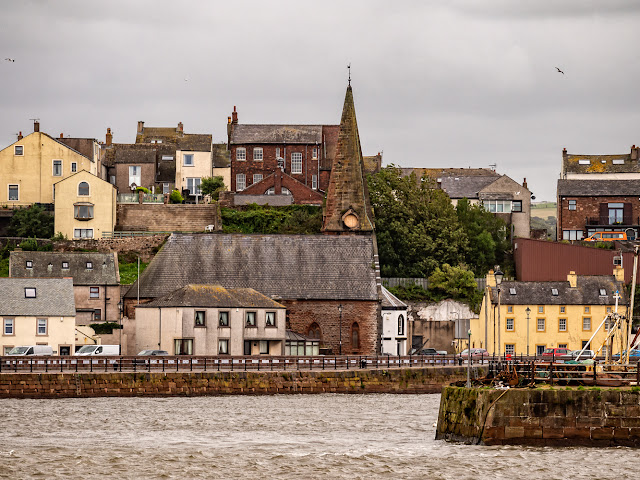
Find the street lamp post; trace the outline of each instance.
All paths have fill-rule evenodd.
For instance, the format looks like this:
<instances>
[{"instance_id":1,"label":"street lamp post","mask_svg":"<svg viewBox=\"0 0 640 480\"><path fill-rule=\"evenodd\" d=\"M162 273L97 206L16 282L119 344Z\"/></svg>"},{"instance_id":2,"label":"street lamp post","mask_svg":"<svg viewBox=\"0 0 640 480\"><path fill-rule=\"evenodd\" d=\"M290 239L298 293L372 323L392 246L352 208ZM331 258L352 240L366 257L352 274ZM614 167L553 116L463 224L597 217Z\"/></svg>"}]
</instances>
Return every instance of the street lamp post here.
<instances>
[{"instance_id":1,"label":"street lamp post","mask_svg":"<svg viewBox=\"0 0 640 480\"><path fill-rule=\"evenodd\" d=\"M531 310L530 307L527 307L525 311L527 316L527 357L529 357L529 337L530 333L529 326L530 314Z\"/></svg>"},{"instance_id":2,"label":"street lamp post","mask_svg":"<svg viewBox=\"0 0 640 480\"><path fill-rule=\"evenodd\" d=\"M123 309L123 305L122 300L120 300L117 305L119 310L119 354L122 354L122 323Z\"/></svg>"},{"instance_id":3,"label":"street lamp post","mask_svg":"<svg viewBox=\"0 0 640 480\"><path fill-rule=\"evenodd\" d=\"M467 333L468 335L468 360L467 373L467 377L466 388L471 388L471 381L470 377L471 361L472 357L471 352L471 329L469 329Z\"/></svg>"},{"instance_id":4,"label":"street lamp post","mask_svg":"<svg viewBox=\"0 0 640 480\"><path fill-rule=\"evenodd\" d=\"M500 318L501 312L500 313L501 301L501 288L500 286L502 282L504 274L497 266L495 274L494 273L497 287L498 297L498 327L497 325L498 331L498 358L500 358L501 352L501 342L500 338L501 332Z\"/></svg>"},{"instance_id":5,"label":"street lamp post","mask_svg":"<svg viewBox=\"0 0 640 480\"><path fill-rule=\"evenodd\" d=\"M339 304L338 308L340 317L339 318L339 354L342 355L342 316L343 308L342 304Z\"/></svg>"}]
</instances>

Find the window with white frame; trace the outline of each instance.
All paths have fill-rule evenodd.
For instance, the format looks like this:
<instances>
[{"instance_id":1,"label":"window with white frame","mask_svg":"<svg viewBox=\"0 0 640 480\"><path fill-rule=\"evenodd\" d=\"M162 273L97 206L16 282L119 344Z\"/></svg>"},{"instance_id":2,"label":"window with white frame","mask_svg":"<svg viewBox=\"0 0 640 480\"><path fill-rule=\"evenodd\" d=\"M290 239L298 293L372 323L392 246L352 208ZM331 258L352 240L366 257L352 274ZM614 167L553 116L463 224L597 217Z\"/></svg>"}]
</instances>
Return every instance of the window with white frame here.
<instances>
[{"instance_id":1,"label":"window with white frame","mask_svg":"<svg viewBox=\"0 0 640 480\"><path fill-rule=\"evenodd\" d=\"M24 147L21 145L15 145L14 148L14 155L19 156L23 156L24 154Z\"/></svg>"},{"instance_id":2,"label":"window with white frame","mask_svg":"<svg viewBox=\"0 0 640 480\"><path fill-rule=\"evenodd\" d=\"M405 323L403 315L399 315L398 318L398 335L403 337L405 328Z\"/></svg>"},{"instance_id":3,"label":"window with white frame","mask_svg":"<svg viewBox=\"0 0 640 480\"><path fill-rule=\"evenodd\" d=\"M26 268L29 269L33 268L33 261L31 260L27 260L25 264Z\"/></svg>"},{"instance_id":4,"label":"window with white frame","mask_svg":"<svg viewBox=\"0 0 640 480\"><path fill-rule=\"evenodd\" d=\"M37 335L47 335L47 319L45 318L38 318L37 321Z\"/></svg>"},{"instance_id":5,"label":"window with white frame","mask_svg":"<svg viewBox=\"0 0 640 480\"><path fill-rule=\"evenodd\" d=\"M93 267L93 263L89 261L90 262L86 262L86 269L91 270Z\"/></svg>"},{"instance_id":6,"label":"window with white frame","mask_svg":"<svg viewBox=\"0 0 640 480\"><path fill-rule=\"evenodd\" d=\"M229 339L219 339L218 344L218 353L221 354L229 354Z\"/></svg>"},{"instance_id":7,"label":"window with white frame","mask_svg":"<svg viewBox=\"0 0 640 480\"><path fill-rule=\"evenodd\" d=\"M99 287L90 287L90 294L89 298L91 298L95 299L99 298Z\"/></svg>"},{"instance_id":8,"label":"window with white frame","mask_svg":"<svg viewBox=\"0 0 640 480\"><path fill-rule=\"evenodd\" d=\"M261 147L257 147L253 148L253 160L256 161L262 161L263 159L263 148Z\"/></svg>"},{"instance_id":9,"label":"window with white frame","mask_svg":"<svg viewBox=\"0 0 640 480\"><path fill-rule=\"evenodd\" d=\"M170 161L174 160L174 156L172 155L162 155L162 157L161 157L163 161Z\"/></svg>"},{"instance_id":10,"label":"window with white frame","mask_svg":"<svg viewBox=\"0 0 640 480\"><path fill-rule=\"evenodd\" d=\"M242 147L237 147L236 150L236 160L239 161L245 161L246 159L246 148Z\"/></svg>"},{"instance_id":11,"label":"window with white frame","mask_svg":"<svg viewBox=\"0 0 640 480\"><path fill-rule=\"evenodd\" d=\"M508 355L514 355L515 353L515 344L505 344L505 354Z\"/></svg>"},{"instance_id":12,"label":"window with white frame","mask_svg":"<svg viewBox=\"0 0 640 480\"><path fill-rule=\"evenodd\" d=\"M74 238L93 238L93 229L74 229Z\"/></svg>"},{"instance_id":13,"label":"window with white frame","mask_svg":"<svg viewBox=\"0 0 640 480\"><path fill-rule=\"evenodd\" d=\"M567 330L567 319L565 318L559 318L559 331L564 332L568 331Z\"/></svg>"},{"instance_id":14,"label":"window with white frame","mask_svg":"<svg viewBox=\"0 0 640 480\"><path fill-rule=\"evenodd\" d=\"M318 178L316 174L312 175L312 189L315 190L318 188Z\"/></svg>"},{"instance_id":15,"label":"window with white frame","mask_svg":"<svg viewBox=\"0 0 640 480\"><path fill-rule=\"evenodd\" d=\"M74 205L74 218L78 220L89 220L93 218L94 209L94 205L90 204L84 204L78 203Z\"/></svg>"},{"instance_id":16,"label":"window with white frame","mask_svg":"<svg viewBox=\"0 0 640 480\"><path fill-rule=\"evenodd\" d=\"M514 319L512 318L507 318L506 321L506 331L514 331Z\"/></svg>"},{"instance_id":17,"label":"window with white frame","mask_svg":"<svg viewBox=\"0 0 640 480\"><path fill-rule=\"evenodd\" d=\"M128 185L130 185L134 184L137 186L141 186L141 167L139 166L129 166L129 180Z\"/></svg>"},{"instance_id":18,"label":"window with white frame","mask_svg":"<svg viewBox=\"0 0 640 480\"><path fill-rule=\"evenodd\" d=\"M253 177L253 182L254 184L259 182L262 181L263 177L263 175L261 174L254 174Z\"/></svg>"},{"instance_id":19,"label":"window with white frame","mask_svg":"<svg viewBox=\"0 0 640 480\"><path fill-rule=\"evenodd\" d=\"M280 153L280 147L276 147L275 152L276 159L281 156Z\"/></svg>"},{"instance_id":20,"label":"window with white frame","mask_svg":"<svg viewBox=\"0 0 640 480\"><path fill-rule=\"evenodd\" d=\"M71 162L71 172L73 173L77 172L77 162Z\"/></svg>"},{"instance_id":21,"label":"window with white frame","mask_svg":"<svg viewBox=\"0 0 640 480\"><path fill-rule=\"evenodd\" d=\"M484 200L483 203L484 208L488 211L492 213L510 213L511 211L512 202L509 200Z\"/></svg>"},{"instance_id":22,"label":"window with white frame","mask_svg":"<svg viewBox=\"0 0 640 480\"><path fill-rule=\"evenodd\" d=\"M163 142L163 140L161 139L152 139L150 142L150 143L155 144L162 144Z\"/></svg>"},{"instance_id":23,"label":"window with white frame","mask_svg":"<svg viewBox=\"0 0 640 480\"><path fill-rule=\"evenodd\" d=\"M318 157L318 149L317 147L313 147L312 152L312 159L317 159Z\"/></svg>"},{"instance_id":24,"label":"window with white frame","mask_svg":"<svg viewBox=\"0 0 640 480\"><path fill-rule=\"evenodd\" d=\"M291 173L294 174L301 174L302 172L302 153L292 153L291 156Z\"/></svg>"},{"instance_id":25,"label":"window with white frame","mask_svg":"<svg viewBox=\"0 0 640 480\"><path fill-rule=\"evenodd\" d=\"M90 188L88 182L82 182L78 183L78 196L89 196L90 192Z\"/></svg>"},{"instance_id":26,"label":"window with white frame","mask_svg":"<svg viewBox=\"0 0 640 480\"><path fill-rule=\"evenodd\" d=\"M201 195L201 191L200 186L201 182L201 178L187 178L187 188L189 191L191 196L192 195Z\"/></svg>"},{"instance_id":27,"label":"window with white frame","mask_svg":"<svg viewBox=\"0 0 640 480\"><path fill-rule=\"evenodd\" d=\"M237 174L236 177L236 191L243 191L246 187L246 178L245 174Z\"/></svg>"},{"instance_id":28,"label":"window with white frame","mask_svg":"<svg viewBox=\"0 0 640 480\"><path fill-rule=\"evenodd\" d=\"M568 200L568 210L576 210L577 208L577 200Z\"/></svg>"},{"instance_id":29,"label":"window with white frame","mask_svg":"<svg viewBox=\"0 0 640 480\"><path fill-rule=\"evenodd\" d=\"M19 199L19 185L13 184L15 185L8 185L8 200L11 201L18 201Z\"/></svg>"},{"instance_id":30,"label":"window with white frame","mask_svg":"<svg viewBox=\"0 0 640 480\"><path fill-rule=\"evenodd\" d=\"M3 324L3 334L6 335L13 335L15 334L14 325L14 319L12 318L5 318Z\"/></svg>"},{"instance_id":31,"label":"window with white frame","mask_svg":"<svg viewBox=\"0 0 640 480\"><path fill-rule=\"evenodd\" d=\"M591 164L591 160L589 159L579 159L579 162L577 162L581 165L589 165Z\"/></svg>"},{"instance_id":32,"label":"window with white frame","mask_svg":"<svg viewBox=\"0 0 640 480\"><path fill-rule=\"evenodd\" d=\"M171 193L170 188L170 184L168 183L163 183L163 194L167 194Z\"/></svg>"},{"instance_id":33,"label":"window with white frame","mask_svg":"<svg viewBox=\"0 0 640 480\"><path fill-rule=\"evenodd\" d=\"M543 318L538 318L537 321L537 331L545 331L545 319Z\"/></svg>"},{"instance_id":34,"label":"window with white frame","mask_svg":"<svg viewBox=\"0 0 640 480\"><path fill-rule=\"evenodd\" d=\"M583 317L583 330L591 330L591 318L589 317Z\"/></svg>"},{"instance_id":35,"label":"window with white frame","mask_svg":"<svg viewBox=\"0 0 640 480\"><path fill-rule=\"evenodd\" d=\"M563 230L563 240L581 240L583 237L583 231L581 230Z\"/></svg>"},{"instance_id":36,"label":"window with white frame","mask_svg":"<svg viewBox=\"0 0 640 480\"><path fill-rule=\"evenodd\" d=\"M194 166L194 155L192 154L184 154L183 157L183 165L186 166Z\"/></svg>"},{"instance_id":37,"label":"window with white frame","mask_svg":"<svg viewBox=\"0 0 640 480\"><path fill-rule=\"evenodd\" d=\"M62 269L69 269L69 262L65 261L63 261L62 264Z\"/></svg>"},{"instance_id":38,"label":"window with white frame","mask_svg":"<svg viewBox=\"0 0 640 480\"><path fill-rule=\"evenodd\" d=\"M34 287L25 287L24 290L25 298L36 298L36 288Z\"/></svg>"},{"instance_id":39,"label":"window with white frame","mask_svg":"<svg viewBox=\"0 0 640 480\"><path fill-rule=\"evenodd\" d=\"M53 160L53 176L62 176L62 160Z\"/></svg>"}]
</instances>

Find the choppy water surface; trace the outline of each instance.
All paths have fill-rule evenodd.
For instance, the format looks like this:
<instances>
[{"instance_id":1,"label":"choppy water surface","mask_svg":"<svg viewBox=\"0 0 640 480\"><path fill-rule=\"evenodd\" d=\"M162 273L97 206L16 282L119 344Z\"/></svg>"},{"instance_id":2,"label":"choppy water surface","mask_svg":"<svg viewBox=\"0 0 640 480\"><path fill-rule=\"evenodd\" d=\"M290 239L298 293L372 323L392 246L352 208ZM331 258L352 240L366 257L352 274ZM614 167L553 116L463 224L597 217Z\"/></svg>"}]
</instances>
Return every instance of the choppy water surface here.
<instances>
[{"instance_id":1,"label":"choppy water surface","mask_svg":"<svg viewBox=\"0 0 640 480\"><path fill-rule=\"evenodd\" d=\"M637 478L640 467L640 451L626 448L595 449L575 448L568 449L470 446L434 441L440 395L380 395L313 395L174 398L118 398L51 400L0 400L0 478L155 478L330 479L465 479L469 478L610 479Z\"/></svg>"}]
</instances>

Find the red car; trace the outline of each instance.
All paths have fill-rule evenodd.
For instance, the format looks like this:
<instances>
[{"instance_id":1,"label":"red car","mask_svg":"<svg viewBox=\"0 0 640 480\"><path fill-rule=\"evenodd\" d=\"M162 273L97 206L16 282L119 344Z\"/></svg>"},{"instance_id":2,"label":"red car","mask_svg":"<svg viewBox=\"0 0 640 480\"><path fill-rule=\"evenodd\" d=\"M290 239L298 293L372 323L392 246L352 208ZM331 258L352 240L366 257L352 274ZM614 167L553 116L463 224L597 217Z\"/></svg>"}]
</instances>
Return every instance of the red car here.
<instances>
[{"instance_id":1,"label":"red car","mask_svg":"<svg viewBox=\"0 0 640 480\"><path fill-rule=\"evenodd\" d=\"M538 358L539 360L546 361L559 360L561 356L570 354L572 351L567 348L546 348L543 352Z\"/></svg>"}]
</instances>

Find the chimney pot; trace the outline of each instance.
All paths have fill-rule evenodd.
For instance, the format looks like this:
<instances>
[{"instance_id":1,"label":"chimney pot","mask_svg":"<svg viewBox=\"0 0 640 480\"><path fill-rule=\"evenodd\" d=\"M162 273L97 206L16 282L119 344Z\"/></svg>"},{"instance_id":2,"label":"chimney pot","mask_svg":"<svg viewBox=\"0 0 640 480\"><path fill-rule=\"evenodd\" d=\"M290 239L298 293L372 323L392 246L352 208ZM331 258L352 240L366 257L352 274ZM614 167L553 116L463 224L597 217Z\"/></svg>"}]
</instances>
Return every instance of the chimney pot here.
<instances>
[{"instance_id":1,"label":"chimney pot","mask_svg":"<svg viewBox=\"0 0 640 480\"><path fill-rule=\"evenodd\" d=\"M60 139L63 139L64 138L64 134L62 133L60 133Z\"/></svg>"},{"instance_id":2,"label":"chimney pot","mask_svg":"<svg viewBox=\"0 0 640 480\"><path fill-rule=\"evenodd\" d=\"M22 133L20 130L19 133L17 137L18 141L22 139L23 137Z\"/></svg>"},{"instance_id":3,"label":"chimney pot","mask_svg":"<svg viewBox=\"0 0 640 480\"><path fill-rule=\"evenodd\" d=\"M232 122L233 124L237 124L238 122L238 117L236 107L234 104L234 108L232 114Z\"/></svg>"},{"instance_id":4,"label":"chimney pot","mask_svg":"<svg viewBox=\"0 0 640 480\"><path fill-rule=\"evenodd\" d=\"M34 132L39 132L40 130L40 125L39 121L35 120L34 123Z\"/></svg>"},{"instance_id":5,"label":"chimney pot","mask_svg":"<svg viewBox=\"0 0 640 480\"><path fill-rule=\"evenodd\" d=\"M140 134L142 134L144 129L144 121L138 121L137 133Z\"/></svg>"},{"instance_id":6,"label":"chimney pot","mask_svg":"<svg viewBox=\"0 0 640 480\"><path fill-rule=\"evenodd\" d=\"M183 131L183 124L184 123L180 122L178 124L178 132L182 133Z\"/></svg>"},{"instance_id":7,"label":"chimney pot","mask_svg":"<svg viewBox=\"0 0 640 480\"><path fill-rule=\"evenodd\" d=\"M112 143L112 137L111 128L107 128L107 134L106 132L105 142L107 146L110 146Z\"/></svg>"},{"instance_id":8,"label":"chimney pot","mask_svg":"<svg viewBox=\"0 0 640 480\"><path fill-rule=\"evenodd\" d=\"M228 118L228 122L230 125L232 118L231 120L231 116L229 116Z\"/></svg>"}]
</instances>

